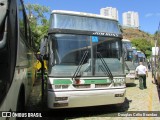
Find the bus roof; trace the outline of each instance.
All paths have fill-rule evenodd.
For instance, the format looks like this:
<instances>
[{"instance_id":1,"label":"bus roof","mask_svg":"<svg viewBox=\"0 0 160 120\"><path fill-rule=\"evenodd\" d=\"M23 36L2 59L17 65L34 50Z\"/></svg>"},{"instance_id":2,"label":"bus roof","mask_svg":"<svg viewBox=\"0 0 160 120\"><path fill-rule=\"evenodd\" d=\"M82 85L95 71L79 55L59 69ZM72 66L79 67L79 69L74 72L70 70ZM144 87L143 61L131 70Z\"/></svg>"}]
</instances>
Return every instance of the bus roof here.
<instances>
[{"instance_id":1,"label":"bus roof","mask_svg":"<svg viewBox=\"0 0 160 120\"><path fill-rule=\"evenodd\" d=\"M81 16L90 17L94 17L99 18L112 20L117 21L117 20L110 18L109 17L97 14L90 13L80 12L74 11L60 10L54 10L50 13L52 14L56 14L54 13L60 14L73 15Z\"/></svg>"},{"instance_id":2,"label":"bus roof","mask_svg":"<svg viewBox=\"0 0 160 120\"><path fill-rule=\"evenodd\" d=\"M132 47L132 49L138 49L136 47Z\"/></svg>"},{"instance_id":3,"label":"bus roof","mask_svg":"<svg viewBox=\"0 0 160 120\"><path fill-rule=\"evenodd\" d=\"M129 39L122 39L122 41L131 42Z\"/></svg>"},{"instance_id":4,"label":"bus roof","mask_svg":"<svg viewBox=\"0 0 160 120\"><path fill-rule=\"evenodd\" d=\"M142 51L138 51L136 52L140 52Z\"/></svg>"}]
</instances>

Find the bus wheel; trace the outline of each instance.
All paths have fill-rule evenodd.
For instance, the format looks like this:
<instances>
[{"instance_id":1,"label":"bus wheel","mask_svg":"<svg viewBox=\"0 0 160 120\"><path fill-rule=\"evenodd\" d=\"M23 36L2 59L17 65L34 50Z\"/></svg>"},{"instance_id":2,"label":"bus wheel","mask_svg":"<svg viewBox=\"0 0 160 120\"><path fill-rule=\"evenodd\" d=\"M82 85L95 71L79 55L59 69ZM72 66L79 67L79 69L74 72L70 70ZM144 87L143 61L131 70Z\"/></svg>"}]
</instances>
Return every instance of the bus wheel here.
<instances>
[{"instance_id":1,"label":"bus wheel","mask_svg":"<svg viewBox=\"0 0 160 120\"><path fill-rule=\"evenodd\" d=\"M157 87L159 88L160 91L160 83L157 83Z\"/></svg>"},{"instance_id":2,"label":"bus wheel","mask_svg":"<svg viewBox=\"0 0 160 120\"><path fill-rule=\"evenodd\" d=\"M25 96L24 87L21 86L21 88L18 96L17 105L16 112L20 112L21 113L25 111ZM22 120L22 117L17 117L16 120Z\"/></svg>"}]
</instances>

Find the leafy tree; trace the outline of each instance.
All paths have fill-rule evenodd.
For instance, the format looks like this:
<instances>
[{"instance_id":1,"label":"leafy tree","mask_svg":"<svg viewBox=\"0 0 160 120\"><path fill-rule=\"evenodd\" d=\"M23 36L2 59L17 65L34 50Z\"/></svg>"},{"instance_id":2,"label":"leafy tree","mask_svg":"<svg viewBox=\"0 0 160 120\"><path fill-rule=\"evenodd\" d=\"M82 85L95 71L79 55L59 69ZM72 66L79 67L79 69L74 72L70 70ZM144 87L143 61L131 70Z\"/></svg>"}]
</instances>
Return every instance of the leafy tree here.
<instances>
[{"instance_id":1,"label":"leafy tree","mask_svg":"<svg viewBox=\"0 0 160 120\"><path fill-rule=\"evenodd\" d=\"M49 22L48 18L51 12L50 8L46 7L47 6L42 6L38 4L26 4L25 6L27 13L28 18L30 22L31 32L32 30L32 36L34 41L36 45L36 48L39 49L40 44L40 40L42 39L45 34L47 34L49 26Z\"/></svg>"},{"instance_id":2,"label":"leafy tree","mask_svg":"<svg viewBox=\"0 0 160 120\"><path fill-rule=\"evenodd\" d=\"M138 39L132 39L132 41L131 41L133 45L134 46L139 50L143 52L146 56L147 57L149 57L151 54L153 44L152 46L149 40L148 42L146 39L140 38L136 38Z\"/></svg>"}]
</instances>

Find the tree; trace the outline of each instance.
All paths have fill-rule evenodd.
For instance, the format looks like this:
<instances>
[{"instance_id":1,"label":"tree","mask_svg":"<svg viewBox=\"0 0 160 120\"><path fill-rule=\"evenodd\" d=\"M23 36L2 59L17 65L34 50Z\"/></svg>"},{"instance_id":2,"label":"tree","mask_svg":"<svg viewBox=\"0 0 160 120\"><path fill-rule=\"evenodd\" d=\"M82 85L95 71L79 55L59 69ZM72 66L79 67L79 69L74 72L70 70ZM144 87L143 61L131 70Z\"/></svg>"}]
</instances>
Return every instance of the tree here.
<instances>
[{"instance_id":1,"label":"tree","mask_svg":"<svg viewBox=\"0 0 160 120\"><path fill-rule=\"evenodd\" d=\"M132 39L132 41L131 41L133 45L134 46L139 50L143 52L146 56L147 57L149 57L151 54L153 44L152 46L150 42L149 43L146 39L140 38L136 38L138 39Z\"/></svg>"},{"instance_id":2,"label":"tree","mask_svg":"<svg viewBox=\"0 0 160 120\"><path fill-rule=\"evenodd\" d=\"M40 43L40 41L44 36L45 35L47 34L49 26L49 21L48 19L50 18L48 18L51 12L50 8L46 7L47 6L42 6L38 4L26 4L25 6L27 13L28 18L30 22L31 32L32 30L32 36L35 43L37 49L39 49Z\"/></svg>"}]
</instances>

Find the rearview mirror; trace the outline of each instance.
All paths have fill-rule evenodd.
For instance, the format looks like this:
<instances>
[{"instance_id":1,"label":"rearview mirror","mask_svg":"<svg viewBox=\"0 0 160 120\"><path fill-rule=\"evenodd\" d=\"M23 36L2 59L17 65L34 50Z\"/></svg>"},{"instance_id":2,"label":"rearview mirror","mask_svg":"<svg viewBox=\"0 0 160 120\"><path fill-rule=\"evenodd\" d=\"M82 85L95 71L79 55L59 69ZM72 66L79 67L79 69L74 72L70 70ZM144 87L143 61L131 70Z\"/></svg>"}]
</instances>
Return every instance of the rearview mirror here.
<instances>
[{"instance_id":1,"label":"rearview mirror","mask_svg":"<svg viewBox=\"0 0 160 120\"><path fill-rule=\"evenodd\" d=\"M48 40L48 36L43 36L45 37L41 40L40 49L40 53L41 59L42 59L45 60L43 59L48 60L47 47Z\"/></svg>"}]
</instances>

